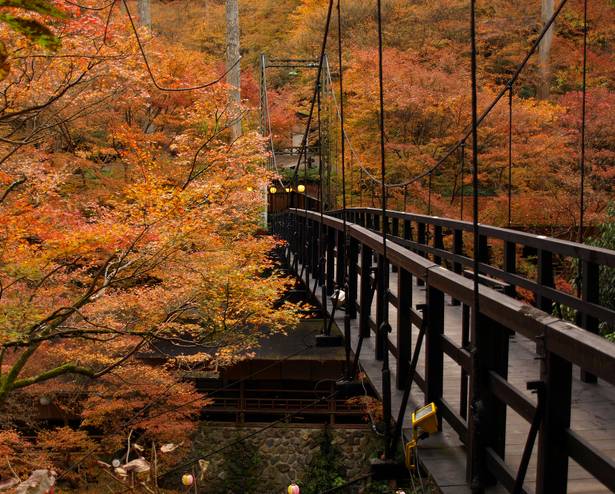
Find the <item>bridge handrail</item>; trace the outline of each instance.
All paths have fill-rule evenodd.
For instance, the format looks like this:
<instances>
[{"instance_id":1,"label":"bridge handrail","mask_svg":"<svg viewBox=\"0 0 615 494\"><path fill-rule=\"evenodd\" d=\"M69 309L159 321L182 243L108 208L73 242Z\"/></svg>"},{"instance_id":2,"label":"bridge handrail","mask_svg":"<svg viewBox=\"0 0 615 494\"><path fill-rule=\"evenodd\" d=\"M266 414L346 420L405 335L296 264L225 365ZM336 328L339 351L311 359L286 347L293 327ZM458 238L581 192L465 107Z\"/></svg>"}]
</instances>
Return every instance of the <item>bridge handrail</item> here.
<instances>
[{"instance_id":1,"label":"bridge handrail","mask_svg":"<svg viewBox=\"0 0 615 494\"><path fill-rule=\"evenodd\" d=\"M487 276L484 282L500 282L507 295L516 296L517 287L533 292L537 306L548 313L568 306L575 311L575 322L591 332L598 333L602 323L615 328L615 310L601 303L600 268L604 266L611 268L615 267L615 251L573 242L487 225L479 225L479 235L481 240L480 273ZM445 260L452 263L454 271L460 274L468 267L473 265L472 259L464 254L464 244L463 233L471 231L473 225L468 222L398 211L389 211L389 230L392 240L426 257L431 256L438 262ZM576 280L578 291L574 294L557 287L555 273L556 256L572 258L578 263L580 274ZM373 230L382 231L381 210L372 208L351 208L346 211L350 221L361 224ZM517 246L536 248L537 256L536 266L537 279L523 274L518 268ZM500 267L490 259L489 240L504 242L504 266ZM445 230L450 230L454 236L453 247L445 247ZM341 218L342 210L328 212ZM403 225L404 235L399 234Z\"/></svg>"},{"instance_id":2,"label":"bridge handrail","mask_svg":"<svg viewBox=\"0 0 615 494\"><path fill-rule=\"evenodd\" d=\"M611 267L615 267L615 251L607 249L541 235L537 235L526 232L483 224L479 224L479 234L505 241L510 241L538 249L548 250L553 253L569 257L573 257ZM391 218L395 218L439 226L471 232L473 227L471 222L466 221L392 210L387 210L387 215ZM377 208L348 208L347 212L362 212L381 215L383 211ZM326 213L333 215L341 215L343 210L333 210Z\"/></svg>"},{"instance_id":3,"label":"bridge handrail","mask_svg":"<svg viewBox=\"0 0 615 494\"><path fill-rule=\"evenodd\" d=\"M615 344L578 326L550 315L522 301L512 298L486 286L481 288L479 301L481 309L489 318L530 339L544 338L545 348L575 365L585 369L615 386ZM471 305L473 293L472 280L455 273L396 244L387 244L388 259L392 264L401 268L424 280L427 284L448 294L467 305ZM348 232L353 238L379 254L383 252L381 236L363 227L353 224L348 224ZM338 231L343 231L343 224L341 220L330 215L324 215L323 220L325 225ZM320 221L320 217L316 212L295 209L289 211L316 222Z\"/></svg>"},{"instance_id":4,"label":"bridge handrail","mask_svg":"<svg viewBox=\"0 0 615 494\"><path fill-rule=\"evenodd\" d=\"M393 242L387 244L387 259L383 258L382 236L376 231L353 223L348 223L349 244L345 242L343 220L328 214L321 218L320 214L302 209L291 209L272 217L272 231L287 239L289 260L300 277L313 285L315 279L324 284L325 292L331 296L336 285L346 283L344 263L348 262L347 299L351 319L359 319L355 326L362 338L381 327L385 303L397 308L396 342L389 339L388 348L396 360L396 384L402 390L408 381L412 348L412 327L425 327L424 373L416 372L413 380L425 394L425 401L437 403L439 417L452 427L467 446L466 453L468 463L480 458L487 470L511 492L516 476L505 460L507 406L531 424L539 409L535 401L508 380L509 330L536 341L541 362L539 376L544 387L536 481L544 492L565 493L568 480L568 463L570 457L611 490L615 490L615 460L592 445L589 439L574 431L571 421L572 406L572 374L573 364L615 386L615 344L576 325L554 317L535 307L486 286L480 288L478 337L472 341L468 338L473 292L473 280L445 268L421 255ZM444 355L460 365L462 383L459 411L444 396ZM461 343L452 340L445 332L445 293L464 304ZM398 295L393 295L387 287L376 284L371 265L375 253L380 266L392 265L398 272ZM425 283L426 303L421 315L412 303L413 276ZM379 292L384 288L387 297L376 297L376 321L371 317L374 285ZM382 340L377 338L374 357L382 359ZM480 396L479 403L469 403L472 396ZM319 259L326 259L322 266Z\"/></svg>"}]
</instances>

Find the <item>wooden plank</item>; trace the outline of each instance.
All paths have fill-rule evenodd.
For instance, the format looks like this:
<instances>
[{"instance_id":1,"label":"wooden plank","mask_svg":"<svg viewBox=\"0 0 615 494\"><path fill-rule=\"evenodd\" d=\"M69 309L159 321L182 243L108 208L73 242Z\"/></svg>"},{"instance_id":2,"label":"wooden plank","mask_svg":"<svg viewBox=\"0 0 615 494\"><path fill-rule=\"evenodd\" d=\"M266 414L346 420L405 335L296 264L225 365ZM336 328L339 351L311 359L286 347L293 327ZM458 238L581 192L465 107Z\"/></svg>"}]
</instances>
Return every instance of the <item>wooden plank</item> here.
<instances>
[{"instance_id":1,"label":"wooden plank","mask_svg":"<svg viewBox=\"0 0 615 494\"><path fill-rule=\"evenodd\" d=\"M612 458L605 457L604 453L600 452L586 441L578 434L569 429L566 432L566 439L568 454L578 463L612 491L615 492L615 460Z\"/></svg>"}]
</instances>

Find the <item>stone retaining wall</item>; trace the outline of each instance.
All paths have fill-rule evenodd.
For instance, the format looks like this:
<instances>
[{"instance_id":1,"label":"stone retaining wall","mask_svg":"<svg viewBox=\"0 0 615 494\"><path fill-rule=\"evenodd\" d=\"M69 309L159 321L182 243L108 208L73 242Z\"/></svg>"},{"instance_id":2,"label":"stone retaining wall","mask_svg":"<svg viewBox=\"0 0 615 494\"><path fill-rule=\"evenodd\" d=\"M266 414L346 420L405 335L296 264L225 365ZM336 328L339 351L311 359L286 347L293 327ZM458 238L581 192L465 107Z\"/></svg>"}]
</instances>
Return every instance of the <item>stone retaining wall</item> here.
<instances>
[{"instance_id":1,"label":"stone retaining wall","mask_svg":"<svg viewBox=\"0 0 615 494\"><path fill-rule=\"evenodd\" d=\"M323 432L323 427L308 428L287 424L272 428L246 440L246 448L251 451L257 450L260 461L259 468L260 475L259 486L254 494L284 494L289 483L302 480L312 457L318 451ZM369 471L369 459L375 456L383 441L368 428L334 428L330 429L333 445L341 452L341 463L346 471L345 479L355 478ZM238 437L244 436L256 431L259 427L216 424L204 424L193 443L195 450L204 455ZM226 474L223 468L223 453L211 457L205 485L201 492L220 494L227 494L222 487Z\"/></svg>"}]
</instances>

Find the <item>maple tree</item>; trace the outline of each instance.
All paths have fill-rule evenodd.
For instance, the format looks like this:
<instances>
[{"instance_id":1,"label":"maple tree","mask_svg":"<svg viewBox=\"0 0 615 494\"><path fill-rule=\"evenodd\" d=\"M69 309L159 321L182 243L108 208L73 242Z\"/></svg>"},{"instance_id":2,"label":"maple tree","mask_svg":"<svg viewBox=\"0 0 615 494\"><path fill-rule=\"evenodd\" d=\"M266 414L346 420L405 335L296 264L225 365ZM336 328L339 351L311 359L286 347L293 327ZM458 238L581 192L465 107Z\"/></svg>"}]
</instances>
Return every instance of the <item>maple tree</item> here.
<instances>
[{"instance_id":1,"label":"maple tree","mask_svg":"<svg viewBox=\"0 0 615 494\"><path fill-rule=\"evenodd\" d=\"M181 370L224 366L246 357L264 335L292 327L298 317L294 304L276 303L290 282L276 272L268 254L277 244L262 232L262 189L273 176L266 169L262 138L252 131L235 141L228 136L233 117L224 83L187 91L207 78L215 80L224 69L201 58L198 53L138 30L150 66L146 68L129 21L114 4L101 12L66 3L57 5L66 19L52 26L63 45L55 55L22 38L12 36L7 25L0 26L0 38L11 38L10 71L0 87L3 100L0 116L0 199L2 243L0 266L0 413L5 427L1 445L10 463L0 465L0 473L9 476L12 468L22 474L36 465L53 465L64 478L74 478L75 464L91 464L93 445L85 430L103 434L95 446L96 454L121 448L130 429L139 430L140 442L184 442L196 426L195 419L208 400L182 379ZM34 442L17 432L26 424L35 424L41 396L77 422L78 428L41 432ZM199 350L189 357L175 357L168 366L152 368L138 357L158 342Z\"/></svg>"},{"instance_id":2,"label":"maple tree","mask_svg":"<svg viewBox=\"0 0 615 494\"><path fill-rule=\"evenodd\" d=\"M429 170L463 136L469 122L469 12L467 2L456 0L428 3L412 3L390 0L383 2L385 115L388 184L403 183ZM539 57L533 56L513 87L513 223L531 226L560 225L557 235L573 234L578 223L580 98L583 26L583 2L573 1L568 4L555 25L555 35L550 54L550 99L541 101L536 100L541 68ZM377 44L374 6L354 0L347 0L343 6L344 55L346 98L346 128L357 154L352 157L364 167L362 184L356 183L360 173L353 173L352 193L371 205L372 193L379 204L378 186L366 174L378 175L378 115L374 99L378 85L375 53ZM601 2L589 6L588 87L587 163L592 175L586 190L586 220L594 224L604 217L611 191L603 176L612 168L612 145L605 136L612 133L608 119L612 86L613 8ZM514 72L542 27L540 3L527 1L521 2L478 2L478 55L479 109L486 108ZM481 221L506 225L508 178L508 105L505 97L479 128ZM290 17L293 28L289 36L301 54L316 56L327 7L326 0L304 0ZM433 214L459 216L460 152L456 152L432 174L431 206ZM406 202L410 210L427 212L429 176L409 186ZM390 205L402 207L403 188L390 188ZM337 31L332 29L329 54L334 59ZM469 155L466 151L465 186L469 188ZM295 106L306 106L306 100L298 96ZM544 207L531 207L538 200ZM593 122L603 122L599 131Z\"/></svg>"}]
</instances>

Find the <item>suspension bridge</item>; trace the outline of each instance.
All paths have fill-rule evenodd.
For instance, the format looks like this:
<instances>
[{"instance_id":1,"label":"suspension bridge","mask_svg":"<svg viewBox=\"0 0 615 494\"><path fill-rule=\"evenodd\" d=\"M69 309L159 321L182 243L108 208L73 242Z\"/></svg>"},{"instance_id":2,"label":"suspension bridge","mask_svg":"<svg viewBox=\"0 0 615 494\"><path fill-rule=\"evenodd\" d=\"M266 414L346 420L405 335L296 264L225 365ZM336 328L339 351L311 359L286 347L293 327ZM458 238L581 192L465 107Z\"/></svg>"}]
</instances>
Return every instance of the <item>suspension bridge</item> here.
<instances>
[{"instance_id":1,"label":"suspension bridge","mask_svg":"<svg viewBox=\"0 0 615 494\"><path fill-rule=\"evenodd\" d=\"M576 243L512 229L512 96L519 77L567 2L562 0L511 77L481 114L477 102L475 1L470 1L472 119L454 146L446 150L434 166L400 183L388 183L386 169L381 7L377 1L379 45L379 108L381 173L379 177L360 163L344 126L342 6L330 0L320 56L317 60L271 59L261 56L261 132L271 140L271 169L281 172L269 112L267 69L274 67L302 67L315 70L314 91L300 148L290 181L273 184L267 199L270 232L286 240L284 257L296 276L319 303L324 317L322 345L343 344L346 356L346 379L351 382L361 368L382 400L384 420L383 450L385 462L395 463L397 447L411 438L409 412L429 402L436 405L440 431L420 443L419 462L443 492L590 493L615 492L615 345L598 334L601 327L615 325L615 312L601 299L600 272L615 268L615 251L589 246L584 243L585 187L585 105L587 61L587 0L584 4L583 96L579 166L579 221ZM479 126L500 103L509 105L508 218L506 227L479 224ZM433 216L431 209L431 179L454 155L459 157L463 174L467 154L472 181L471 221ZM348 207L347 174L358 172L363 180L380 189L380 208ZM406 212L407 187L418 182L429 184L427 214ZM337 14L338 95L327 57L327 43L336 10ZM565 263L577 267L576 294L556 286L556 268ZM319 181L316 195L298 184L316 161ZM386 204L392 189L403 190L404 210L394 210ZM519 264L531 256L536 272L529 275ZM332 161L339 160L338 185L332 184Z\"/></svg>"}]
</instances>

